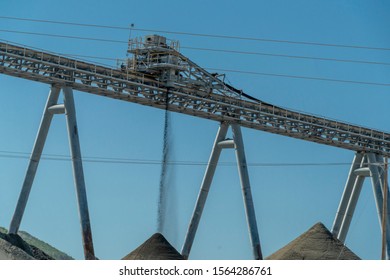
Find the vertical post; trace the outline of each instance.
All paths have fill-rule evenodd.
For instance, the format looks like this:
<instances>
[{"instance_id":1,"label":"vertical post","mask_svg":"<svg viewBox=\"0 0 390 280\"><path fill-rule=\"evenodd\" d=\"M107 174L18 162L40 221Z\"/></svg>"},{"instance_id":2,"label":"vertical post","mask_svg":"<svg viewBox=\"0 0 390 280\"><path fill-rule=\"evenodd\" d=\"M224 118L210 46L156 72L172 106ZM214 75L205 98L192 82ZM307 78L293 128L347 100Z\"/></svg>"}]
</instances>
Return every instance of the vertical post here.
<instances>
[{"instance_id":1,"label":"vertical post","mask_svg":"<svg viewBox=\"0 0 390 280\"><path fill-rule=\"evenodd\" d=\"M251 190L244 148L240 126L236 124L232 124L233 137L235 144L235 149L240 180L242 189L243 196L246 215L250 236L254 258L254 259L259 260L263 260L261 249L256 219L253 200Z\"/></svg>"},{"instance_id":2,"label":"vertical post","mask_svg":"<svg viewBox=\"0 0 390 280\"><path fill-rule=\"evenodd\" d=\"M342 224L352 191L354 187L356 180L356 174L353 172L358 168L359 168L362 161L363 157L362 153L356 153L353 160L349 173L348 177L340 202L335 218L332 228L332 233L336 238L339 234L340 228Z\"/></svg>"},{"instance_id":3,"label":"vertical post","mask_svg":"<svg viewBox=\"0 0 390 280\"><path fill-rule=\"evenodd\" d=\"M218 144L219 142L224 140L226 136L228 128L228 123L221 123L215 139L211 154L208 163L197 200L196 204L187 232L181 254L182 254L185 259L188 259L190 252L200 220L205 204L209 191L210 187L216 168L220 155L222 148Z\"/></svg>"},{"instance_id":4,"label":"vertical post","mask_svg":"<svg viewBox=\"0 0 390 280\"><path fill-rule=\"evenodd\" d=\"M381 158L374 155L375 154L368 154L368 159L370 166L372 183L378 214L380 224L382 229L382 223L383 215L389 217L389 213L383 212L384 206L383 207L384 201L384 195L383 191L384 187L383 175L382 169L381 171L382 166L378 168L378 163L383 166L383 161L380 161ZM386 247L387 255L388 259L390 255L390 231L386 230L387 249ZM388 219L386 219L386 228L390 228L389 224L390 224ZM388 188L387 191L388 193Z\"/></svg>"},{"instance_id":5,"label":"vertical post","mask_svg":"<svg viewBox=\"0 0 390 280\"><path fill-rule=\"evenodd\" d=\"M36 173L44 146L52 119L53 115L49 111L50 107L57 104L58 99L60 91L61 90L53 85L52 84L49 94L43 113L41 121L34 145L25 177L15 211L9 227L9 233L14 234L18 232L25 209Z\"/></svg>"},{"instance_id":6,"label":"vertical post","mask_svg":"<svg viewBox=\"0 0 390 280\"><path fill-rule=\"evenodd\" d=\"M73 92L70 87L63 88L64 98L64 103L66 111L67 127L73 167L74 179L76 190L82 232L82 236L85 259L90 260L95 258L89 214L85 184L82 163L81 153L76 119L76 115L73 96Z\"/></svg>"},{"instance_id":7,"label":"vertical post","mask_svg":"<svg viewBox=\"0 0 390 280\"><path fill-rule=\"evenodd\" d=\"M371 178L374 195L376 203L379 220L379 223L381 223L382 217L383 196L382 195L382 185L383 185L381 181L380 176L377 165L376 157L374 154L370 153L366 155L368 160L370 170L371 172Z\"/></svg>"},{"instance_id":8,"label":"vertical post","mask_svg":"<svg viewBox=\"0 0 390 280\"><path fill-rule=\"evenodd\" d=\"M382 246L381 259L384 260L386 259L386 247L389 247L389 240L387 240L386 236L389 229L388 227L387 229L388 211L387 205L388 201L388 161L387 156L384 161L384 174L383 195L383 210L382 210L384 214L382 217Z\"/></svg>"}]
</instances>

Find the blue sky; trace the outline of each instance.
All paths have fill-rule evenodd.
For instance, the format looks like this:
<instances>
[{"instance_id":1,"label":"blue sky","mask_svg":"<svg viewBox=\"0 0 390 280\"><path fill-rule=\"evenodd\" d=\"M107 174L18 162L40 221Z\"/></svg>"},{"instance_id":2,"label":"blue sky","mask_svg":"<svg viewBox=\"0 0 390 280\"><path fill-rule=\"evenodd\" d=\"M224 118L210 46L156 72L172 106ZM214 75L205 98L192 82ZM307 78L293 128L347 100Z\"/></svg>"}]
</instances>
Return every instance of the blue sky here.
<instances>
[{"instance_id":1,"label":"blue sky","mask_svg":"<svg viewBox=\"0 0 390 280\"><path fill-rule=\"evenodd\" d=\"M390 4L386 1L308 1L204 1L74 1L19 1L3 0L0 16L38 19L126 27L134 22L135 28L293 41L386 48L390 47L388 32ZM319 221L331 228L353 156L353 152L248 129L242 129L263 254L267 256L288 243ZM160 164L123 164L85 161L84 168L96 255L102 259L120 259L139 245L155 232ZM241 40L158 33L181 42L182 53L203 67L264 73L390 84L390 67L386 65L325 61L193 50L185 47L224 49L246 52L268 53L390 63L390 51ZM273 104L383 130L390 131L388 106L390 99L389 86L348 83L226 72L228 82L257 98ZM161 160L164 117L164 111L79 92L75 92L75 98L82 153L84 157L121 158L136 160ZM31 151L49 89L49 85L0 75L0 125L2 132L0 139L0 225L8 227L17 200L28 162L26 158L14 157ZM225 150L219 160L228 164L218 166L191 254L191 259L252 259L251 251L235 159L233 151ZM79 259L83 258L79 222L70 160L41 160L21 228ZM173 160L178 161L203 163L207 162L219 123L185 115L171 114ZM166 233L167 239L180 251L206 166L177 164L171 167L176 209L170 221L176 229ZM346 243L357 254L364 259L380 259L380 231L371 186L367 179L360 198ZM0 39L61 53L111 58L126 58L126 44L109 43L22 34L0 31ZM0 19L0 29L127 41L130 35L128 30L103 29ZM55 116L44 151L48 155L70 155L64 116ZM255 163L338 163L342 165L304 166L256 166ZM151 32L132 31L132 36L142 36ZM115 61L91 59L114 66Z\"/></svg>"}]
</instances>

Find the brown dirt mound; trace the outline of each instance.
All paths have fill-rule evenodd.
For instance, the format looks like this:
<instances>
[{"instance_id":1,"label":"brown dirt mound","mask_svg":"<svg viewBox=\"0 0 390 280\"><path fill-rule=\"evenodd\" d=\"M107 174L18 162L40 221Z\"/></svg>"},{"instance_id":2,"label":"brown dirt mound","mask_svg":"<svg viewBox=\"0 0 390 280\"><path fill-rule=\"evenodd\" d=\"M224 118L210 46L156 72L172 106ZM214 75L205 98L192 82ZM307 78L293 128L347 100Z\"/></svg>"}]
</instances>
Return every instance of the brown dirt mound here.
<instances>
[{"instance_id":1,"label":"brown dirt mound","mask_svg":"<svg viewBox=\"0 0 390 280\"><path fill-rule=\"evenodd\" d=\"M155 233L147 240L137 248L133 251L124 257L123 260L182 260L184 259L180 253L167 241L163 235L159 233Z\"/></svg>"},{"instance_id":2,"label":"brown dirt mound","mask_svg":"<svg viewBox=\"0 0 390 280\"><path fill-rule=\"evenodd\" d=\"M344 245L341 241L334 237L330 231L321 223L317 223L307 231L287 245L266 258L268 260L360 260L360 258Z\"/></svg>"}]
</instances>

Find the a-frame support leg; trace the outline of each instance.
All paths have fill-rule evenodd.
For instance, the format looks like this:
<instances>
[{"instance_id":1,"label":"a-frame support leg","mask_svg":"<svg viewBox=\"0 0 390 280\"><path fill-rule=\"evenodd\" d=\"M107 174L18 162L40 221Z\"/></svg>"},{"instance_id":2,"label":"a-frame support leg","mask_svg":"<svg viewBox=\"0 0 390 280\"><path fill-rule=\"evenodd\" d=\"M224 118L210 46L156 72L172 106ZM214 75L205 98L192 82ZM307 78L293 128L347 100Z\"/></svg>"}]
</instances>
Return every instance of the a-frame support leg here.
<instances>
[{"instance_id":1,"label":"a-frame support leg","mask_svg":"<svg viewBox=\"0 0 390 280\"><path fill-rule=\"evenodd\" d=\"M89 216L84 177L81 158L81 154L78 134L75 109L72 89L67 87L63 88L64 100L64 104L57 104L60 91L60 88L52 86L49 95L43 114L41 122L30 159L25 178L15 211L9 229L9 233L14 234L18 232L27 203L34 179L39 163L52 119L53 114L66 113L69 140L71 152L75 185L77 195L82 232L82 236L85 259L95 259Z\"/></svg>"},{"instance_id":2,"label":"a-frame support leg","mask_svg":"<svg viewBox=\"0 0 390 280\"><path fill-rule=\"evenodd\" d=\"M9 233L14 234L18 232L25 209L29 196L36 173L49 129L53 116L53 115L49 110L49 108L57 104L58 99L60 91L60 88L52 86L46 103L41 121L34 145L25 177L15 211L9 227Z\"/></svg>"},{"instance_id":3,"label":"a-frame support leg","mask_svg":"<svg viewBox=\"0 0 390 280\"><path fill-rule=\"evenodd\" d=\"M78 202L79 214L81 224L82 236L85 259L90 260L96 259L95 258L89 214L85 184L82 162L81 152L80 147L74 102L73 93L72 89L68 87L63 88L64 98L64 103L66 111L67 127L73 168L74 180L76 189L76 193Z\"/></svg>"},{"instance_id":4,"label":"a-frame support leg","mask_svg":"<svg viewBox=\"0 0 390 280\"><path fill-rule=\"evenodd\" d=\"M367 154L368 162L370 166L371 176L372 185L378 214L379 222L382 228L382 219L384 214L387 222L383 226L387 227L385 231L386 233L385 239L386 241L386 259L389 259L390 255L390 233L389 231L390 227L388 203L387 204L387 213L383 213L383 209L384 181L384 168L383 166L384 162L382 158L377 155L373 154ZM389 193L389 189L386 188L387 193Z\"/></svg>"},{"instance_id":5,"label":"a-frame support leg","mask_svg":"<svg viewBox=\"0 0 390 280\"><path fill-rule=\"evenodd\" d=\"M386 241L386 258L389 259L390 253L390 228L389 201L387 201L387 208L386 213L383 213L383 196L385 191L389 194L388 186L384 187L384 161L382 157L371 153L364 154L356 153L348 178L333 225L332 232L334 236L344 243L346 238L353 215L364 180L367 177L371 177L371 181L379 219L382 228L382 219L384 214L386 219L385 228L386 235L384 237Z\"/></svg>"},{"instance_id":6,"label":"a-frame support leg","mask_svg":"<svg viewBox=\"0 0 390 280\"><path fill-rule=\"evenodd\" d=\"M350 169L347 181L344 190L336 215L332 228L332 234L336 237L338 237L348 205L357 177L358 176L354 173L356 169L360 168L362 160L363 160L363 154L361 153L356 153Z\"/></svg>"},{"instance_id":7,"label":"a-frame support leg","mask_svg":"<svg viewBox=\"0 0 390 280\"><path fill-rule=\"evenodd\" d=\"M353 189L351 193L350 198L347 209L346 210L344 220L343 218L342 223L339 234L337 236L338 239L344 243L351 223L354 212L356 208L358 199L360 195L365 178L364 176L357 176Z\"/></svg>"},{"instance_id":8,"label":"a-frame support leg","mask_svg":"<svg viewBox=\"0 0 390 280\"><path fill-rule=\"evenodd\" d=\"M195 236L199 223L206 201L210 188L213 177L215 173L216 168L220 155L222 149L219 143L225 140L228 128L228 124L224 123L221 123L214 142L212 150L206 169L201 186L199 194L197 199L196 204L187 232L181 254L182 254L185 259L188 259L190 251L192 247Z\"/></svg>"},{"instance_id":9,"label":"a-frame support leg","mask_svg":"<svg viewBox=\"0 0 390 280\"><path fill-rule=\"evenodd\" d=\"M263 258L261 250L258 229L256 219L254 205L250 185L248 172L246 159L244 150L244 146L242 138L241 130L240 126L236 124L232 124L233 137L235 144L235 148L238 168L241 184L247 221L248 225L254 258L256 260L262 260Z\"/></svg>"},{"instance_id":10,"label":"a-frame support leg","mask_svg":"<svg viewBox=\"0 0 390 280\"><path fill-rule=\"evenodd\" d=\"M236 155L243 195L245 209L250 235L254 257L254 259L262 259L262 256L255 214L250 186L248 173L241 132L239 125L232 124L233 136L234 140L225 140L229 124L225 123L221 123L220 127L217 134L203 180L196 204L184 242L182 250L182 255L187 260L191 249L208 194L222 148L236 148Z\"/></svg>"}]
</instances>

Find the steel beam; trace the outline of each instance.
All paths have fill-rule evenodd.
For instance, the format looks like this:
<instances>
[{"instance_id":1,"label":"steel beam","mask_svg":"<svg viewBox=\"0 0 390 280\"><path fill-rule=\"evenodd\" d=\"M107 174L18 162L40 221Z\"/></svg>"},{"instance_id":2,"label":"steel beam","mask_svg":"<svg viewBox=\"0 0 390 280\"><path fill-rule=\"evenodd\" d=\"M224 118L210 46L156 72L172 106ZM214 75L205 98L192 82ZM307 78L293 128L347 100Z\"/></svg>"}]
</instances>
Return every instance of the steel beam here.
<instances>
[{"instance_id":1,"label":"steel beam","mask_svg":"<svg viewBox=\"0 0 390 280\"><path fill-rule=\"evenodd\" d=\"M228 127L228 123L221 123L215 139L211 154L209 159L196 203L196 205L188 228L183 247L181 253L185 259L188 259L193 243L195 236L199 223L206 201L210 188L213 177L215 173L216 168L220 155L222 149L219 143L225 139L227 133Z\"/></svg>"},{"instance_id":2,"label":"steel beam","mask_svg":"<svg viewBox=\"0 0 390 280\"><path fill-rule=\"evenodd\" d=\"M339 236L339 232L345 216L346 211L351 195L353 189L356 181L357 176L356 175L354 171L358 168L359 168L363 159L363 154L361 153L356 153L353 160L345 186L340 202L331 231L334 236L337 237Z\"/></svg>"},{"instance_id":3,"label":"steel beam","mask_svg":"<svg viewBox=\"0 0 390 280\"><path fill-rule=\"evenodd\" d=\"M57 103L60 91L60 88L52 85L49 94L43 113L41 121L31 155L20 195L17 204L14 214L11 221L9 229L9 233L14 234L18 232L23 216L27 203L32 186L34 180L41 156L47 136L52 119L53 115L48 109Z\"/></svg>"},{"instance_id":4,"label":"steel beam","mask_svg":"<svg viewBox=\"0 0 390 280\"><path fill-rule=\"evenodd\" d=\"M386 213L383 213L383 186L384 182L383 169L383 160L379 160L378 156L370 153L368 156L368 161L370 165L372 185L377 209L380 226L382 227L382 221L383 215L386 215ZM387 260L390 255L390 231L386 230L386 244ZM387 212L387 220L385 225L388 230L389 228L389 216Z\"/></svg>"},{"instance_id":5,"label":"steel beam","mask_svg":"<svg viewBox=\"0 0 390 280\"><path fill-rule=\"evenodd\" d=\"M242 190L247 221L248 225L254 258L256 260L262 260L263 258L261 250L260 242L256 219L254 205L251 190L244 148L240 126L236 124L232 124L233 138L234 138L236 155L239 174Z\"/></svg>"},{"instance_id":6,"label":"steel beam","mask_svg":"<svg viewBox=\"0 0 390 280\"><path fill-rule=\"evenodd\" d=\"M379 222L382 229L382 221L383 215L387 216L386 222L384 226L386 226L386 251L387 259L389 259L390 253L390 233L388 229L390 229L389 213L387 208L387 213L383 213L383 193L384 177L383 170L384 172L383 165L383 159L374 154L371 153L367 155L369 165L371 172L371 177L374 196L377 208ZM388 193L388 188L387 191Z\"/></svg>"},{"instance_id":7,"label":"steel beam","mask_svg":"<svg viewBox=\"0 0 390 280\"><path fill-rule=\"evenodd\" d=\"M379 221L381 224L382 216L383 199L382 190L382 183L380 177L375 154L369 153L367 156L369 166L371 173L371 178L374 195L376 204Z\"/></svg>"},{"instance_id":8,"label":"steel beam","mask_svg":"<svg viewBox=\"0 0 390 280\"><path fill-rule=\"evenodd\" d=\"M79 214L81 225L82 237L85 259L89 260L96 259L95 256L92 237L92 233L90 223L89 213L85 183L84 177L78 131L76 119L76 113L75 109L72 89L68 87L63 88L64 98L64 103L66 112L66 116L69 140L72 162L76 192L78 202Z\"/></svg>"},{"instance_id":9,"label":"steel beam","mask_svg":"<svg viewBox=\"0 0 390 280\"><path fill-rule=\"evenodd\" d=\"M357 176L356 180L351 193L350 196L349 202L341 225L339 233L338 233L337 237L341 242L345 243L345 241L351 222L354 212L355 211L358 199L361 192L365 177L361 176Z\"/></svg>"},{"instance_id":10,"label":"steel beam","mask_svg":"<svg viewBox=\"0 0 390 280\"><path fill-rule=\"evenodd\" d=\"M388 160L379 155L376 155L377 162L381 163L380 167L381 167L382 172L380 172L380 176L383 183L382 187L383 203L382 212L383 214L381 223L382 227L382 234L385 233L385 236L383 237L385 241L385 254L386 259L390 259L390 205L388 201L388 200L390 196L389 193L388 176L389 175L384 172L388 172L387 167L384 166L389 164L388 163L384 161ZM384 256L382 254L382 260ZM386 199L385 195L387 195ZM387 192L386 194L384 193Z\"/></svg>"}]
</instances>

